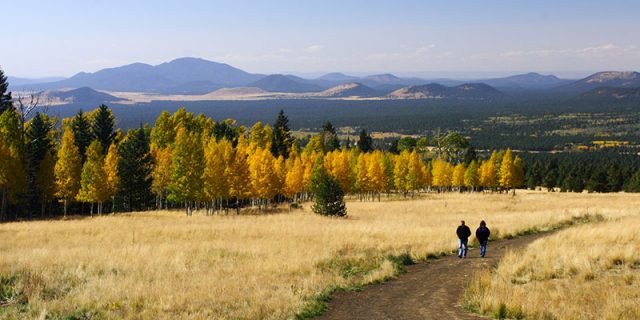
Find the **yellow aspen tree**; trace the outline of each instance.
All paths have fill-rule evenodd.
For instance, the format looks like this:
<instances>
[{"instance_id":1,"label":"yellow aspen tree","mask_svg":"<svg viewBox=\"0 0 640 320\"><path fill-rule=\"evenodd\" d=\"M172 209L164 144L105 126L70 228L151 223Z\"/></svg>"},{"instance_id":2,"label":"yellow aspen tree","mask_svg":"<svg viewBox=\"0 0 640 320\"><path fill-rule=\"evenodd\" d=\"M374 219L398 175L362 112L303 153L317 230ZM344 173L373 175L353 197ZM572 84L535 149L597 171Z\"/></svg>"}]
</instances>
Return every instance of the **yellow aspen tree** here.
<instances>
[{"instance_id":1,"label":"yellow aspen tree","mask_svg":"<svg viewBox=\"0 0 640 320\"><path fill-rule=\"evenodd\" d=\"M274 165L274 181L272 189L275 195L282 195L284 192L284 188L286 177L287 170L286 166L286 162L283 156L281 155L275 158ZM269 151L271 146L268 146L267 152L273 157L272 153Z\"/></svg>"},{"instance_id":2,"label":"yellow aspen tree","mask_svg":"<svg viewBox=\"0 0 640 320\"><path fill-rule=\"evenodd\" d=\"M269 126L265 126L259 121L254 124L251 128L249 132L249 137L248 139L249 145L253 145L253 147L260 147L264 149L270 146L272 137L271 134L271 130Z\"/></svg>"},{"instance_id":3,"label":"yellow aspen tree","mask_svg":"<svg viewBox=\"0 0 640 320\"><path fill-rule=\"evenodd\" d=\"M204 155L201 139L199 134L189 132L185 128L180 127L177 132L174 147L172 154L171 173L171 181L168 187L169 191L168 200L185 204L187 216L191 216L195 203L203 199L203 182L202 178L205 164Z\"/></svg>"},{"instance_id":4,"label":"yellow aspen tree","mask_svg":"<svg viewBox=\"0 0 640 320\"><path fill-rule=\"evenodd\" d=\"M212 202L212 207L217 208L222 205L222 201L228 197L227 190L228 192L227 180L225 176L225 169L227 165L225 158L225 153L226 149L231 147L229 142L227 140L223 139L218 142L215 136L209 139L205 149L205 166L203 176L204 191L206 198ZM219 205L216 206L216 201Z\"/></svg>"},{"instance_id":5,"label":"yellow aspen tree","mask_svg":"<svg viewBox=\"0 0 640 320\"><path fill-rule=\"evenodd\" d=\"M368 159L369 153L361 153L358 157L357 161L356 172L356 187L358 191L362 194L371 191L370 188L368 173Z\"/></svg>"},{"instance_id":6,"label":"yellow aspen tree","mask_svg":"<svg viewBox=\"0 0 640 320\"><path fill-rule=\"evenodd\" d=\"M513 158L511 150L507 149L504 153L501 162L499 175L500 179L499 183L500 187L504 188L508 190L514 186L514 173Z\"/></svg>"},{"instance_id":7,"label":"yellow aspen tree","mask_svg":"<svg viewBox=\"0 0 640 320\"><path fill-rule=\"evenodd\" d=\"M61 145L58 155L58 161L57 161L54 169L55 173L57 190L56 195L62 199L64 203L64 215L66 218L69 201L72 201L76 196L80 188L80 178L82 169L81 164L81 160L78 148L75 144L75 140L72 129L67 126L63 134Z\"/></svg>"},{"instance_id":8,"label":"yellow aspen tree","mask_svg":"<svg viewBox=\"0 0 640 320\"><path fill-rule=\"evenodd\" d=\"M466 169L463 163L460 163L454 167L452 181L452 185L459 188L459 190L462 190L462 188L465 184L464 183L464 178L466 171Z\"/></svg>"},{"instance_id":9,"label":"yellow aspen tree","mask_svg":"<svg viewBox=\"0 0 640 320\"><path fill-rule=\"evenodd\" d=\"M106 191L106 196L112 200L112 212L114 212L115 206L115 196L118 190L120 182L120 178L118 174L118 169L117 167L119 159L118 158L118 152L116 144L112 143L109 148L105 157L104 162L105 181Z\"/></svg>"},{"instance_id":10,"label":"yellow aspen tree","mask_svg":"<svg viewBox=\"0 0 640 320\"><path fill-rule=\"evenodd\" d=\"M91 215L93 215L93 205L97 204L98 215L102 213L102 203L108 199L108 192L106 184L106 175L104 171L104 158L102 155L102 147L99 141L95 140L87 147L86 155L86 159L82 169L80 186L81 185L79 192L76 197L78 201L87 202L91 204Z\"/></svg>"},{"instance_id":11,"label":"yellow aspen tree","mask_svg":"<svg viewBox=\"0 0 640 320\"><path fill-rule=\"evenodd\" d=\"M225 176L227 177L229 185L229 196L236 199L236 206L237 214L241 213L240 212L239 202L251 196L251 182L249 166L245 150L240 143L239 143L237 148L230 154L230 160L225 170Z\"/></svg>"},{"instance_id":12,"label":"yellow aspen tree","mask_svg":"<svg viewBox=\"0 0 640 320\"><path fill-rule=\"evenodd\" d=\"M154 164L152 172L152 191L156 196L157 207L159 210L163 209L163 202L166 199L169 185L171 181L172 153L171 147L159 148L156 145L152 145L151 152L154 159Z\"/></svg>"},{"instance_id":13,"label":"yellow aspen tree","mask_svg":"<svg viewBox=\"0 0 640 320\"><path fill-rule=\"evenodd\" d=\"M464 177L464 185L469 188L473 191L477 187L480 185L480 181L479 168L476 160L473 160L469 165L467 169L466 170Z\"/></svg>"},{"instance_id":14,"label":"yellow aspen tree","mask_svg":"<svg viewBox=\"0 0 640 320\"><path fill-rule=\"evenodd\" d=\"M431 172L431 170L427 164L426 164L422 166L422 183L424 188L430 187L432 184L433 178Z\"/></svg>"},{"instance_id":15,"label":"yellow aspen tree","mask_svg":"<svg viewBox=\"0 0 640 320\"><path fill-rule=\"evenodd\" d=\"M524 175L525 177L524 169L522 163L522 159L518 156L516 156L513 163L514 175L513 183L513 187L520 187L524 185Z\"/></svg>"},{"instance_id":16,"label":"yellow aspen tree","mask_svg":"<svg viewBox=\"0 0 640 320\"><path fill-rule=\"evenodd\" d=\"M403 193L406 198L408 187L407 179L409 167L409 152L405 150L395 157L394 164L394 183L397 190Z\"/></svg>"},{"instance_id":17,"label":"yellow aspen tree","mask_svg":"<svg viewBox=\"0 0 640 320\"><path fill-rule=\"evenodd\" d=\"M407 189L413 191L418 190L424 186L423 183L424 183L423 170L424 164L422 160L414 149L409 155L408 169L407 174Z\"/></svg>"},{"instance_id":18,"label":"yellow aspen tree","mask_svg":"<svg viewBox=\"0 0 640 320\"><path fill-rule=\"evenodd\" d=\"M435 159L432 163L433 186L439 188L439 190L451 186L452 180L452 165L445 161L440 159Z\"/></svg>"},{"instance_id":19,"label":"yellow aspen tree","mask_svg":"<svg viewBox=\"0 0 640 320\"><path fill-rule=\"evenodd\" d=\"M393 154L389 153L384 153L383 156L383 164L385 175L385 179L386 183L385 192L389 193L390 191L395 189L395 185L394 168L395 167Z\"/></svg>"},{"instance_id":20,"label":"yellow aspen tree","mask_svg":"<svg viewBox=\"0 0 640 320\"><path fill-rule=\"evenodd\" d=\"M350 163L350 156L349 151L344 149L340 151L335 151L331 152L336 155L333 157L331 166L332 170L328 172L336 178L339 182L344 192L347 193L351 192L353 189L353 172Z\"/></svg>"},{"instance_id":21,"label":"yellow aspen tree","mask_svg":"<svg viewBox=\"0 0 640 320\"><path fill-rule=\"evenodd\" d=\"M383 157L382 152L378 151L374 151L373 153L370 153L367 171L368 179L370 187L369 188L372 192L376 193L378 197L378 201L380 201L380 194L386 190L386 178L384 170Z\"/></svg>"},{"instance_id":22,"label":"yellow aspen tree","mask_svg":"<svg viewBox=\"0 0 640 320\"><path fill-rule=\"evenodd\" d=\"M294 156L293 158L290 154L288 161L292 162L291 168L288 171L286 175L284 193L287 197L292 198L295 202L297 195L303 191L303 178L305 170L304 166L300 157Z\"/></svg>"},{"instance_id":23,"label":"yellow aspen tree","mask_svg":"<svg viewBox=\"0 0 640 320\"><path fill-rule=\"evenodd\" d=\"M495 188L497 185L497 179L495 167L495 162L491 160L483 161L480 167L480 186L487 188Z\"/></svg>"}]
</instances>

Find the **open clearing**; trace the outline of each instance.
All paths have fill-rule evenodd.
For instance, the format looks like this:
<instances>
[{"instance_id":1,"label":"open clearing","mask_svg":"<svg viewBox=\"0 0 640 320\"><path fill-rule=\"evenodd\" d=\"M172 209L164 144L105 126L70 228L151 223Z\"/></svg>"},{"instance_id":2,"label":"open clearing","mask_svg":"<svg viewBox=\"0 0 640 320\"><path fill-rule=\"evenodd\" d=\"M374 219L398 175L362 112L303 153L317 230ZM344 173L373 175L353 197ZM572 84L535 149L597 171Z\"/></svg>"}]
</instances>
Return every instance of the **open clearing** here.
<instances>
[{"instance_id":1,"label":"open clearing","mask_svg":"<svg viewBox=\"0 0 640 320\"><path fill-rule=\"evenodd\" d=\"M396 266L387 256L409 253L416 261L434 253L448 252L456 247L455 228L461 218L474 227L484 218L494 234L503 236L536 227L544 228L583 214L600 214L606 217L621 217L639 214L640 194L568 194L518 191L518 196L499 194L427 194L416 200L371 202L348 201L349 219L326 218L312 214L305 203L305 210L261 215L198 216L186 217L180 212L139 213L73 220L12 223L0 225L0 270L3 299L0 318L25 318L87 315L96 318L163 318L276 319L291 318L311 304L315 296L335 286L355 286L390 277L396 273Z\"/></svg>"}]
</instances>

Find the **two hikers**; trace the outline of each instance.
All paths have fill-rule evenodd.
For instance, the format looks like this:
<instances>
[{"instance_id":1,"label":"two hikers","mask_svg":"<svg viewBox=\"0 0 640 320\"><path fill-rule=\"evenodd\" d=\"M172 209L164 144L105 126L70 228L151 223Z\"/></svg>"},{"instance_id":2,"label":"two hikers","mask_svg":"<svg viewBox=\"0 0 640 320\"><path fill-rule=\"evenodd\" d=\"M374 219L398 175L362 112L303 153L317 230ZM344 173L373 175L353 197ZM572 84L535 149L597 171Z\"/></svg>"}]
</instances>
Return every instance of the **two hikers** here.
<instances>
[{"instance_id":1,"label":"two hikers","mask_svg":"<svg viewBox=\"0 0 640 320\"><path fill-rule=\"evenodd\" d=\"M464 220L462 220L456 231L458 238L458 258L466 258L468 249L468 239L472 234L470 228L466 225ZM480 256L484 258L486 253L486 248L487 244L490 234L490 230L486 226L485 220L480 222L480 226L476 231L476 237L480 244Z\"/></svg>"}]
</instances>

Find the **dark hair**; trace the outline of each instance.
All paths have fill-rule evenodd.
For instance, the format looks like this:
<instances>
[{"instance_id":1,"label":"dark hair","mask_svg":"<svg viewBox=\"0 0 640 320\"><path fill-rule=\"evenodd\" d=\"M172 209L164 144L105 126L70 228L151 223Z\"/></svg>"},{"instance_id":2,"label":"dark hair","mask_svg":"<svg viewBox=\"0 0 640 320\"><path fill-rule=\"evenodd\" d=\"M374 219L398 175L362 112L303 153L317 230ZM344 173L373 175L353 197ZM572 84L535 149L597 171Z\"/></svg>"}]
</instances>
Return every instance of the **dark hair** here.
<instances>
[{"instance_id":1,"label":"dark hair","mask_svg":"<svg viewBox=\"0 0 640 320\"><path fill-rule=\"evenodd\" d=\"M480 223L480 226L486 226L486 224L484 220L483 219Z\"/></svg>"}]
</instances>

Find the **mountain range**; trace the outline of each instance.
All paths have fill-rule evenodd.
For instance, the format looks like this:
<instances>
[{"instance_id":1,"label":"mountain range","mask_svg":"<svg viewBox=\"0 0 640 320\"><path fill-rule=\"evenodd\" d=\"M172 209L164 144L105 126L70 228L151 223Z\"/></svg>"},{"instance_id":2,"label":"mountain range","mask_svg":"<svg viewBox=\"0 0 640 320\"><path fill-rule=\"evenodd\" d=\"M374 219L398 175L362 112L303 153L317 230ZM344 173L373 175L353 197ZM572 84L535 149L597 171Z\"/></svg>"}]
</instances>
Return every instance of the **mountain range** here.
<instances>
[{"instance_id":1,"label":"mountain range","mask_svg":"<svg viewBox=\"0 0 640 320\"><path fill-rule=\"evenodd\" d=\"M89 94L88 87L117 99L119 92L158 95L207 95L222 89L224 94L243 92L250 92L254 96L269 93L280 93L287 97L343 98L348 97L396 99L489 99L505 95L526 91L538 92L542 91L567 93L575 95L584 94L598 88L640 88L640 73L610 71L597 73L580 80L561 79L553 75L544 75L536 73L529 73L500 78L480 79L469 81L446 79L403 78L389 73L359 77L336 72L329 73L314 79L306 79L292 75L276 74L267 75L250 73L227 64L210 61L198 58L180 58L157 65L135 63L119 67L103 69L92 73L81 72L67 79L32 79L8 78L13 91L28 90L55 90L84 89L73 92L81 98L73 101L84 100ZM91 93L92 98L101 99L98 94ZM244 88L241 90L227 91L234 88ZM630 95L616 93L618 97ZM605 95L604 91L600 91L599 96Z\"/></svg>"}]
</instances>

